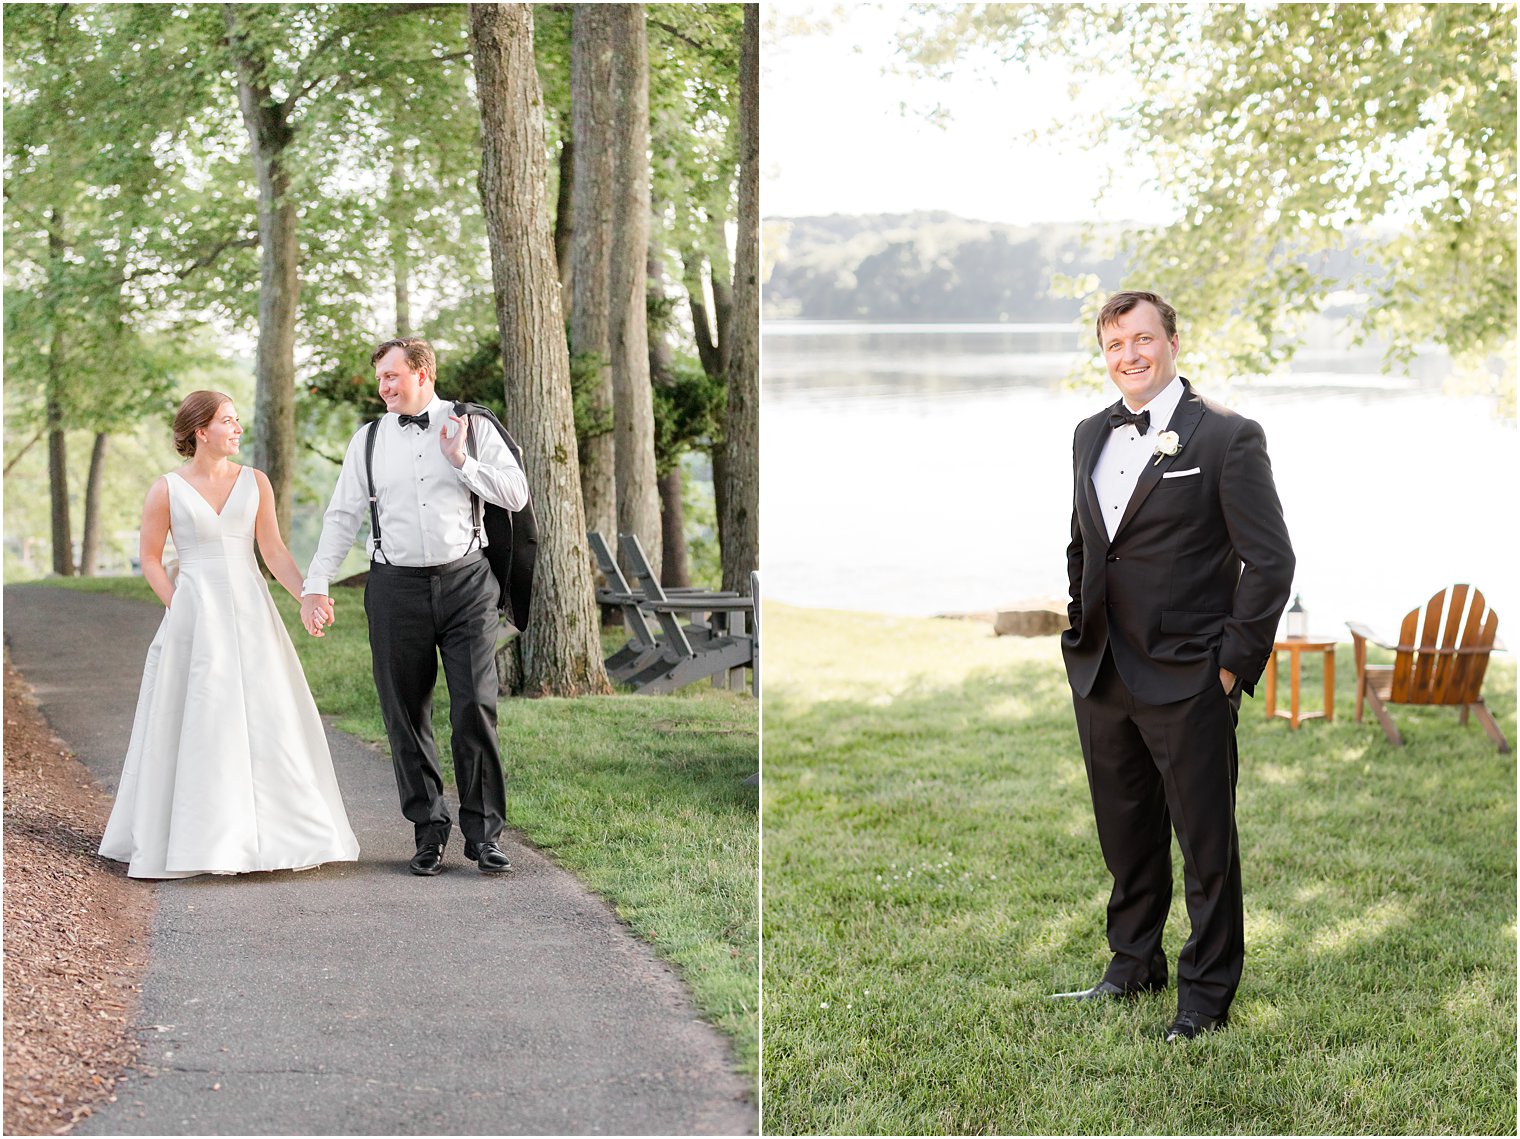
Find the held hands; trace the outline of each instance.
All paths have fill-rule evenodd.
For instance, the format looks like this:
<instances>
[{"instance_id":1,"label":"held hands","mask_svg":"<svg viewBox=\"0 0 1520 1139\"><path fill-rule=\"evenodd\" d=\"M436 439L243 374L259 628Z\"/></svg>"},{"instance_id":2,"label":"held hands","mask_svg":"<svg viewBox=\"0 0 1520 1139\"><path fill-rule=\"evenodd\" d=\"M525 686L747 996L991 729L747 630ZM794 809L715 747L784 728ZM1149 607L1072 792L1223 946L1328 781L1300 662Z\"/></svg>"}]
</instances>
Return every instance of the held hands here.
<instances>
[{"instance_id":1,"label":"held hands","mask_svg":"<svg viewBox=\"0 0 1520 1139\"><path fill-rule=\"evenodd\" d=\"M467 453L465 434L467 427L465 419L449 413L448 420L439 436L440 448L443 454L456 469L463 467Z\"/></svg>"},{"instance_id":2,"label":"held hands","mask_svg":"<svg viewBox=\"0 0 1520 1139\"><path fill-rule=\"evenodd\" d=\"M335 608L331 597L325 595L309 594L301 598L301 620L308 633L315 637L325 636L324 628L335 623Z\"/></svg>"}]
</instances>

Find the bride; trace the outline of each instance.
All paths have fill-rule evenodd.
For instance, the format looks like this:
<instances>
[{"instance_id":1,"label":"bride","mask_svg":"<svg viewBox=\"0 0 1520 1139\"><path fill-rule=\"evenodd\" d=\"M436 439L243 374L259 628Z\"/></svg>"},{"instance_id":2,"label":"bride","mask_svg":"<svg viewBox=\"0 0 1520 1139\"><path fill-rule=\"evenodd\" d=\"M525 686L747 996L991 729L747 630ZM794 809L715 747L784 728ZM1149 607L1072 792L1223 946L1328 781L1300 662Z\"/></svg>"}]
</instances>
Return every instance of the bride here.
<instances>
[{"instance_id":1,"label":"bride","mask_svg":"<svg viewBox=\"0 0 1520 1139\"><path fill-rule=\"evenodd\" d=\"M311 867L328 861L357 861L358 846L345 813L319 716L286 629L255 561L254 540L278 582L299 599L302 578L278 531L272 486L264 472L228 461L239 451L242 429L229 396L200 390L186 397L174 418L175 449L190 461L154 481L145 501L141 534L142 574L168 609L148 652L132 733L113 809L101 842L100 855L128 863L128 876L154 879ZM179 559L178 578L171 578L162 561L166 535L172 532Z\"/></svg>"}]
</instances>

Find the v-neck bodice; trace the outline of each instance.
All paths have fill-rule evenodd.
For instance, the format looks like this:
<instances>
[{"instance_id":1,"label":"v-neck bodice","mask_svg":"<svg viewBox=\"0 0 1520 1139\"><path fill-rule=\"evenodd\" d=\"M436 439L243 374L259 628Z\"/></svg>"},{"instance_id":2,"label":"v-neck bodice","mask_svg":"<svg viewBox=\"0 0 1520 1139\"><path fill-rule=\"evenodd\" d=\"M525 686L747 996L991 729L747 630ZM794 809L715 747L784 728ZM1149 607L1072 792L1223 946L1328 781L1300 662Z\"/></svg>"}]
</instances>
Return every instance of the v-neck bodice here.
<instances>
[{"instance_id":1,"label":"v-neck bodice","mask_svg":"<svg viewBox=\"0 0 1520 1139\"><path fill-rule=\"evenodd\" d=\"M174 475L199 498L215 514L219 517L227 508L232 498L236 494L243 479L243 474L248 468L244 466L240 466L231 487L220 508L212 506L209 500L186 478L178 471L169 472Z\"/></svg>"},{"instance_id":2,"label":"v-neck bodice","mask_svg":"<svg viewBox=\"0 0 1520 1139\"><path fill-rule=\"evenodd\" d=\"M182 574L205 562L233 563L258 572L253 555L253 545L258 495L248 493L247 487L257 485L244 466L239 472L220 513L178 472L172 472L168 482L170 489L170 527Z\"/></svg>"}]
</instances>

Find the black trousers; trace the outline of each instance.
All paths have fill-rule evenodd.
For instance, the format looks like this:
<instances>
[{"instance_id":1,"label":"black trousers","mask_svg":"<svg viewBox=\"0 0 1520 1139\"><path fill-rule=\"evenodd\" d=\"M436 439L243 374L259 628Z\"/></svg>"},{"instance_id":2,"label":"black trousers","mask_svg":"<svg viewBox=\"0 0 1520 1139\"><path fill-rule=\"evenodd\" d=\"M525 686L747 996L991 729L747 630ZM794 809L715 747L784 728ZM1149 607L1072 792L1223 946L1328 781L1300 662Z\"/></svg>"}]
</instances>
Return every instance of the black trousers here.
<instances>
[{"instance_id":1,"label":"black trousers","mask_svg":"<svg viewBox=\"0 0 1520 1139\"><path fill-rule=\"evenodd\" d=\"M1178 1007L1217 1017L1225 1015L1239 985L1244 956L1243 905L1239 851L1234 812L1238 764L1235 734L1241 690L1227 696L1218 684L1191 698L1166 705L1146 705L1132 697L1107 652L1090 695L1073 699L1103 859L1114 880L1107 913L1108 940L1113 954L1105 979L1122 986L1166 981L1162 936L1172 896L1171 832L1174 828L1183 857L1187 908L1192 928L1178 959Z\"/></svg>"},{"instance_id":2,"label":"black trousers","mask_svg":"<svg viewBox=\"0 0 1520 1139\"><path fill-rule=\"evenodd\" d=\"M446 843L452 826L432 731L432 698L440 655L450 698L453 761L459 800L459 826L466 839L479 843L496 840L505 824L504 782L497 736L498 675L495 661L499 587L483 556L443 573L372 565L365 592L374 678L390 745L403 816L414 823L416 843Z\"/></svg>"}]
</instances>

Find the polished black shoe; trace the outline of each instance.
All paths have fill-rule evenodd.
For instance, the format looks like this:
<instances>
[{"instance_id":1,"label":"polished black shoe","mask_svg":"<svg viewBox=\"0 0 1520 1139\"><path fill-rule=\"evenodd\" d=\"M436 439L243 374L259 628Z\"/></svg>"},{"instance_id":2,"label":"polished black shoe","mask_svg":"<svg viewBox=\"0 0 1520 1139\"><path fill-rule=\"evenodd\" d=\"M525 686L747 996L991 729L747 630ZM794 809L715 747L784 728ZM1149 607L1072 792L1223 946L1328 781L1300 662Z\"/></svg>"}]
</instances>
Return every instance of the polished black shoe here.
<instances>
[{"instance_id":1,"label":"polished black shoe","mask_svg":"<svg viewBox=\"0 0 1520 1139\"><path fill-rule=\"evenodd\" d=\"M1126 999L1132 999L1143 993L1163 992L1166 987L1165 982L1157 983L1152 982L1138 985L1120 987L1105 979L1092 988L1078 991L1053 994L1048 999L1086 1001Z\"/></svg>"},{"instance_id":2,"label":"polished black shoe","mask_svg":"<svg viewBox=\"0 0 1520 1139\"><path fill-rule=\"evenodd\" d=\"M1173 1043L1192 1039L1204 1033L1225 1028L1229 1022L1227 1016L1213 1017L1195 1011L1181 1010L1165 1032L1165 1043Z\"/></svg>"},{"instance_id":3,"label":"polished black shoe","mask_svg":"<svg viewBox=\"0 0 1520 1139\"><path fill-rule=\"evenodd\" d=\"M425 844L419 846L409 864L410 873L422 876L430 876L438 874L442 868L443 862L444 844Z\"/></svg>"},{"instance_id":4,"label":"polished black shoe","mask_svg":"<svg viewBox=\"0 0 1520 1139\"><path fill-rule=\"evenodd\" d=\"M512 870L512 865L497 843L493 841L478 844L465 840L465 854L466 858L476 861L481 873L500 873Z\"/></svg>"}]
</instances>

